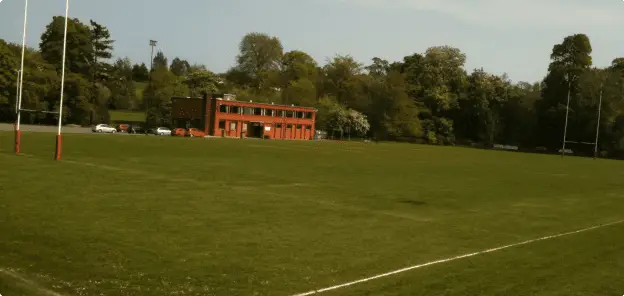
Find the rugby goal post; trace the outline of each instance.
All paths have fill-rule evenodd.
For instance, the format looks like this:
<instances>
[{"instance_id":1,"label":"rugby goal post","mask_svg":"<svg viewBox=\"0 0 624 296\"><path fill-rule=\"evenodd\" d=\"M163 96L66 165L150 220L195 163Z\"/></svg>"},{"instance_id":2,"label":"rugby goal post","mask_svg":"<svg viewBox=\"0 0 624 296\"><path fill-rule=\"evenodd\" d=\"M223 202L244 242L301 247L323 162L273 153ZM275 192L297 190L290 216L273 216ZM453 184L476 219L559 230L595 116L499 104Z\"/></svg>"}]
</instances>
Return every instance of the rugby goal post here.
<instances>
[{"instance_id":1,"label":"rugby goal post","mask_svg":"<svg viewBox=\"0 0 624 296\"><path fill-rule=\"evenodd\" d=\"M65 77L66 59L67 35L68 25L69 0L66 0L65 15L64 33L62 57L62 63L61 86L58 112L54 111L50 111L29 109L22 109L22 103L23 85L24 65L26 42L27 25L28 15L28 0L25 0L24 15L23 38L22 43L21 64L18 79L19 90L18 95L18 99L16 108L17 116L15 126L15 153L20 155L21 149L21 131L20 127L21 121L21 112L32 112L58 114L58 124L56 138L55 151L54 160L61 160L62 148L62 122L63 110L64 88Z\"/></svg>"},{"instance_id":2,"label":"rugby goal post","mask_svg":"<svg viewBox=\"0 0 624 296\"><path fill-rule=\"evenodd\" d=\"M594 146L593 157L596 160L598 156L598 148L599 134L601 115L602 100L603 96L604 85L604 81L601 83L599 96L599 100L597 114L597 121L595 137L594 142L571 141L567 140L568 119L569 115L570 104L571 94L571 82L569 79L568 84L568 88L567 99L565 120L563 136L562 147L560 151L562 159L567 152L573 152L569 149L566 149L566 144L571 144L590 145Z\"/></svg>"}]
</instances>

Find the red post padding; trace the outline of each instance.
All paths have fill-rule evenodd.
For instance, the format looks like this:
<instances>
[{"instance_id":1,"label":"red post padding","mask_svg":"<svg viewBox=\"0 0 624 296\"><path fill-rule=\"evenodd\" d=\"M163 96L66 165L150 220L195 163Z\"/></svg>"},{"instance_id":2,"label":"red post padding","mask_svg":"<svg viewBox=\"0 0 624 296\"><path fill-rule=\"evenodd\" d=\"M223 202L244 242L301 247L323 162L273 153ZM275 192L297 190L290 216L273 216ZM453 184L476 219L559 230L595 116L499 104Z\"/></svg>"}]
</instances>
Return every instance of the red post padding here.
<instances>
[{"instance_id":1,"label":"red post padding","mask_svg":"<svg viewBox=\"0 0 624 296\"><path fill-rule=\"evenodd\" d=\"M21 148L21 131L16 129L15 132L15 144L14 149L16 154L20 154Z\"/></svg>"},{"instance_id":2,"label":"red post padding","mask_svg":"<svg viewBox=\"0 0 624 296\"><path fill-rule=\"evenodd\" d=\"M57 161L61 159L62 145L62 137L61 135L57 135L56 138L55 160L57 160Z\"/></svg>"}]
</instances>

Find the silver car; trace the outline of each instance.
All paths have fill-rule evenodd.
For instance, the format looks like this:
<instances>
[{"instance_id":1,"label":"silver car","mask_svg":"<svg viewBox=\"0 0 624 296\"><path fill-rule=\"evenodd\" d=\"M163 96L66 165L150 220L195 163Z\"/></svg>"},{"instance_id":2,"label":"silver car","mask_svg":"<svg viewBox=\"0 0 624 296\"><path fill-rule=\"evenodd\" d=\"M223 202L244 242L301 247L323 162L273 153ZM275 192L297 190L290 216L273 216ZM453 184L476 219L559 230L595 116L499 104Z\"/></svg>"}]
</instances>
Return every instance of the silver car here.
<instances>
[{"instance_id":1,"label":"silver car","mask_svg":"<svg viewBox=\"0 0 624 296\"><path fill-rule=\"evenodd\" d=\"M106 124L99 124L92 127L92 132L103 133L116 133L116 129L113 127Z\"/></svg>"},{"instance_id":2,"label":"silver car","mask_svg":"<svg viewBox=\"0 0 624 296\"><path fill-rule=\"evenodd\" d=\"M171 135L171 131L169 128L165 127L159 127L152 129L152 133L155 135L165 136L169 136Z\"/></svg>"}]
</instances>

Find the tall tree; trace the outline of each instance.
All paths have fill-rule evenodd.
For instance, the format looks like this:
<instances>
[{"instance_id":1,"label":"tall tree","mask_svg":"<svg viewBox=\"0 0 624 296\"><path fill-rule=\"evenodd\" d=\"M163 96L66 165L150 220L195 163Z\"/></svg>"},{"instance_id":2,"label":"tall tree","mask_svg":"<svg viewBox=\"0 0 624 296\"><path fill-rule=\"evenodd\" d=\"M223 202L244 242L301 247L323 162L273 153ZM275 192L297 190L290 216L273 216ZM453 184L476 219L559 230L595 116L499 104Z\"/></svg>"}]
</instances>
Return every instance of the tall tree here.
<instances>
[{"instance_id":1,"label":"tall tree","mask_svg":"<svg viewBox=\"0 0 624 296\"><path fill-rule=\"evenodd\" d=\"M282 90L282 104L293 104L299 106L313 106L316 102L316 89L314 83L308 79L304 78L290 81L288 86Z\"/></svg>"},{"instance_id":2,"label":"tall tree","mask_svg":"<svg viewBox=\"0 0 624 296\"><path fill-rule=\"evenodd\" d=\"M385 77L391 69L389 61L376 57L373 58L373 63L370 65L366 67L366 68L371 76L376 77Z\"/></svg>"},{"instance_id":3,"label":"tall tree","mask_svg":"<svg viewBox=\"0 0 624 296\"><path fill-rule=\"evenodd\" d=\"M283 85L288 85L292 81L302 79L307 79L311 81L316 81L318 73L316 61L311 56L304 52L296 50L285 53L281 61L282 79Z\"/></svg>"},{"instance_id":4,"label":"tall tree","mask_svg":"<svg viewBox=\"0 0 624 296\"><path fill-rule=\"evenodd\" d=\"M114 41L110 39L111 37L109 30L104 26L90 19L91 43L93 47L93 60L91 66L91 79L93 87L92 93L91 104L92 108L98 108L99 110L91 109L90 124L93 124L94 117L96 112L100 114L107 112L106 107L106 103L98 103L102 97L102 95L99 91L107 87L100 83L100 82L107 79L109 72L112 68L106 61L112 57L113 45Z\"/></svg>"},{"instance_id":5,"label":"tall tree","mask_svg":"<svg viewBox=\"0 0 624 296\"><path fill-rule=\"evenodd\" d=\"M67 69L71 72L89 76L94 56L94 50L90 28L76 19L70 19L68 22L66 60ZM42 57L49 63L55 66L60 73L61 69L64 33L64 17L55 16L47 26L41 37L40 46Z\"/></svg>"},{"instance_id":6,"label":"tall tree","mask_svg":"<svg viewBox=\"0 0 624 296\"><path fill-rule=\"evenodd\" d=\"M217 81L217 77L212 72L205 70L200 70L193 72L186 77L184 81L189 90L189 95L195 97L201 96L205 93L209 94L218 92Z\"/></svg>"},{"instance_id":7,"label":"tall tree","mask_svg":"<svg viewBox=\"0 0 624 296\"><path fill-rule=\"evenodd\" d=\"M502 109L508 98L510 85L506 78L486 73L483 69L475 69L468 78L468 83L465 96L459 103L461 107L455 122L455 131L463 138L472 141L491 144L495 143L504 127L501 120Z\"/></svg>"},{"instance_id":8,"label":"tall tree","mask_svg":"<svg viewBox=\"0 0 624 296\"><path fill-rule=\"evenodd\" d=\"M301 106L313 106L316 102L317 96L317 92L315 83L318 76L317 65L313 58L304 52L300 51L293 51L285 53L281 63L281 76L280 80L282 103L287 104L293 104Z\"/></svg>"},{"instance_id":9,"label":"tall tree","mask_svg":"<svg viewBox=\"0 0 624 296\"><path fill-rule=\"evenodd\" d=\"M463 67L467 58L459 49L448 46L435 46L427 49L423 55L417 54L404 58L403 64L400 68L406 75L408 94L421 105L420 112L425 137L431 143L447 144L455 141L453 125L453 113L459 106L459 100L466 86L467 76Z\"/></svg>"},{"instance_id":10,"label":"tall tree","mask_svg":"<svg viewBox=\"0 0 624 296\"><path fill-rule=\"evenodd\" d=\"M363 65L356 61L350 56L343 56L337 55L324 66L323 70L325 74L322 89L324 94L334 96L341 104L361 111L368 103L363 92L365 75L363 72Z\"/></svg>"},{"instance_id":11,"label":"tall tree","mask_svg":"<svg viewBox=\"0 0 624 296\"><path fill-rule=\"evenodd\" d=\"M555 148L561 146L565 119L567 99L569 93L570 99L570 120L573 126L578 124L575 112L580 110L579 82L581 77L592 65L591 53L592 49L589 38L583 34L575 34L564 38L562 43L554 45L551 56L551 62L548 68L548 73L544 81L544 88L542 92L542 100L539 101L537 110L538 114L538 140L540 145ZM570 139L581 141L578 129L570 128L569 133Z\"/></svg>"},{"instance_id":12,"label":"tall tree","mask_svg":"<svg viewBox=\"0 0 624 296\"><path fill-rule=\"evenodd\" d=\"M123 59L118 59L113 66L112 79L109 79L106 84L111 93L111 99L108 106L112 109L135 109L139 108L136 96L136 87L133 79L134 73L134 69L128 57Z\"/></svg>"},{"instance_id":13,"label":"tall tree","mask_svg":"<svg viewBox=\"0 0 624 296\"><path fill-rule=\"evenodd\" d=\"M144 82L148 81L149 77L149 71L145 63L141 63L140 65L136 64L132 67L133 79L134 80L138 82Z\"/></svg>"},{"instance_id":14,"label":"tall tree","mask_svg":"<svg viewBox=\"0 0 624 296\"><path fill-rule=\"evenodd\" d=\"M153 60L153 70L160 69L160 68L167 69L168 69L168 60L162 51L158 51L156 55Z\"/></svg>"},{"instance_id":15,"label":"tall tree","mask_svg":"<svg viewBox=\"0 0 624 296\"><path fill-rule=\"evenodd\" d=\"M100 75L103 74L107 66L105 62L112 57L113 46L114 40L111 40L111 36L109 30L103 25L99 24L92 20L90 20L91 41L93 48L93 56L92 71L94 80L99 80L101 79Z\"/></svg>"},{"instance_id":16,"label":"tall tree","mask_svg":"<svg viewBox=\"0 0 624 296\"><path fill-rule=\"evenodd\" d=\"M267 82L272 75L279 70L281 60L283 53L283 48L280 41L277 37L272 37L266 34L253 32L244 36L239 45L239 53L237 57L237 64L236 68L250 78L249 86L257 88L263 88L268 87Z\"/></svg>"},{"instance_id":17,"label":"tall tree","mask_svg":"<svg viewBox=\"0 0 624 296\"><path fill-rule=\"evenodd\" d=\"M10 87L17 84L18 79L18 66L17 59L4 40L0 40L0 118L12 118L13 116L16 98L15 99L16 91L15 87Z\"/></svg>"},{"instance_id":18,"label":"tall tree","mask_svg":"<svg viewBox=\"0 0 624 296\"><path fill-rule=\"evenodd\" d=\"M378 72L379 76L372 83L369 91L372 98L372 110L369 116L372 121L371 123L373 136L379 140L414 140L422 135L422 129L420 121L418 108L415 102L408 97L404 76L400 73L396 71L391 71L386 74L382 74ZM373 65L379 65L380 60L374 60Z\"/></svg>"},{"instance_id":19,"label":"tall tree","mask_svg":"<svg viewBox=\"0 0 624 296\"><path fill-rule=\"evenodd\" d=\"M191 67L188 61L179 59L177 56L176 58L174 58L170 66L170 70L174 75L179 76L186 76L190 73Z\"/></svg>"},{"instance_id":20,"label":"tall tree","mask_svg":"<svg viewBox=\"0 0 624 296\"><path fill-rule=\"evenodd\" d=\"M55 68L44 60L39 52L32 48L27 47L25 51L24 76L22 100L22 107L26 109L43 110L50 110L51 105L50 103L58 98L59 81ZM1 68L5 71L0 70L0 75L4 76L9 75L19 69L21 50L21 45L0 42L4 45L0 45L0 52L4 53L0 59L0 63L8 65ZM11 102L10 114L2 115L5 118L13 120L15 112L16 78L15 73L12 77L5 79L0 78L7 82L0 84L0 93L4 89L10 93L8 97ZM23 113L22 120L26 123L51 123L52 116L50 114L32 113Z\"/></svg>"},{"instance_id":21,"label":"tall tree","mask_svg":"<svg viewBox=\"0 0 624 296\"><path fill-rule=\"evenodd\" d=\"M176 76L165 67L157 67L152 74L152 83L146 87L144 92L146 97L151 98L147 114L147 125L151 127L154 126L167 126L171 124L170 108L171 98L174 96L188 96L188 87L184 84L182 79Z\"/></svg>"}]
</instances>

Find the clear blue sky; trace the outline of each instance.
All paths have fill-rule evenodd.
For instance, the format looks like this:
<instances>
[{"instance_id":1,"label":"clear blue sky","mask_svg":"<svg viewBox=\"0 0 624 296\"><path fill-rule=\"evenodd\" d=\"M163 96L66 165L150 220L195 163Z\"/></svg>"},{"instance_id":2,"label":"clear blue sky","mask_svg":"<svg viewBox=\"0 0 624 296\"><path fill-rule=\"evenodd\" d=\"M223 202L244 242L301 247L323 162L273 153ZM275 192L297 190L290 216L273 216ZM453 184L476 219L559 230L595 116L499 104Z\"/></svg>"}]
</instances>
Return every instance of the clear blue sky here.
<instances>
[{"instance_id":1,"label":"clear blue sky","mask_svg":"<svg viewBox=\"0 0 624 296\"><path fill-rule=\"evenodd\" d=\"M108 26L115 41L115 57L127 56L135 62L148 62L150 51L148 39L159 40L158 49L162 50L170 60L175 56L205 65L215 72L224 71L234 63L238 44L244 34L254 31L263 32L279 37L286 50L298 49L308 52L320 63L337 54L350 54L358 60L367 63L375 56L395 61L415 52L424 52L428 46L449 45L460 48L468 56L467 69L482 67L487 71L498 74L506 73L515 81L522 80L535 81L541 79L546 71L552 46L565 36L574 33L589 34L594 50L594 65L605 66L616 56L624 56L624 2L617 0L526 0L522 1L496 0L169 0L70 0L70 15L86 22L91 19ZM54 15L64 15L64 0L30 0L28 46L37 46L41 32ZM14 42L21 42L24 0L0 0L0 38Z\"/></svg>"}]
</instances>

